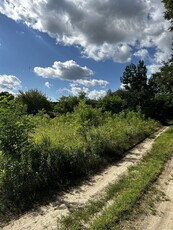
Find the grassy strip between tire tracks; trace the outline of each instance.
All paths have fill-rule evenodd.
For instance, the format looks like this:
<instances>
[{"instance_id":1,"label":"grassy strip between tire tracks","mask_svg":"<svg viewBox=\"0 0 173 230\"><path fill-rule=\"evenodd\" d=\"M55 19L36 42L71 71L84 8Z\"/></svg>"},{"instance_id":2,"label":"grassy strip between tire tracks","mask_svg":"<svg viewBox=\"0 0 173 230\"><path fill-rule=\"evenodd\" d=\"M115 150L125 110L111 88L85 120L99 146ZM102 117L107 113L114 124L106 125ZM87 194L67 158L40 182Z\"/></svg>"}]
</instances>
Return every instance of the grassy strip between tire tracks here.
<instances>
[{"instance_id":1,"label":"grassy strip between tire tracks","mask_svg":"<svg viewBox=\"0 0 173 230\"><path fill-rule=\"evenodd\" d=\"M117 229L119 220L128 212L132 209L137 200L139 200L147 189L158 176L162 171L165 163L171 156L173 152L173 127L170 127L167 131L160 136L155 142L151 150L143 160L136 166L130 167L128 175L122 177L119 182L112 185L108 188L106 196L102 198L98 201L90 203L87 207L78 209L73 212L68 216L63 218L60 222L59 229L63 230L64 229L74 230L85 229L96 230ZM103 208L109 200L114 201L108 207L103 210Z\"/></svg>"}]
</instances>

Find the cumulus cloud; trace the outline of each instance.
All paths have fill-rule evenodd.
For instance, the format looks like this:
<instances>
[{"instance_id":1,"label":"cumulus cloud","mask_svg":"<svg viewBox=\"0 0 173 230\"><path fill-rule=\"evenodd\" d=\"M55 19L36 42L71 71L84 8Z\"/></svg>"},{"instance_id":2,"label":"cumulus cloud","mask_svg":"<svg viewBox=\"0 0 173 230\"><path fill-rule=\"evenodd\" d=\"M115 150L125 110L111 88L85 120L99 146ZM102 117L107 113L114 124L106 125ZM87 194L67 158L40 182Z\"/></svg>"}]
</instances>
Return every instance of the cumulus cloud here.
<instances>
[{"instance_id":1,"label":"cumulus cloud","mask_svg":"<svg viewBox=\"0 0 173 230\"><path fill-rule=\"evenodd\" d=\"M79 95L80 92L85 92L87 94L89 91L89 89L85 87L80 88L82 87L77 87L73 86L75 87L71 87L70 92L74 95L76 96Z\"/></svg>"},{"instance_id":2,"label":"cumulus cloud","mask_svg":"<svg viewBox=\"0 0 173 230\"><path fill-rule=\"evenodd\" d=\"M93 90L88 93L88 97L91 99L98 100L98 99L103 97L106 96L107 92L106 90Z\"/></svg>"},{"instance_id":3,"label":"cumulus cloud","mask_svg":"<svg viewBox=\"0 0 173 230\"><path fill-rule=\"evenodd\" d=\"M87 97L94 100L97 100L102 97L106 96L107 92L106 90L91 90L90 92L89 88L83 87L71 87L71 89L67 91L69 92L76 96L78 96L80 92L85 92Z\"/></svg>"},{"instance_id":4,"label":"cumulus cloud","mask_svg":"<svg viewBox=\"0 0 173 230\"><path fill-rule=\"evenodd\" d=\"M87 80L83 79L79 79L79 80L74 81L71 83L70 84L70 89L65 89L65 91L69 92L76 96L79 95L80 92L85 92L87 97L91 99L99 100L98 99L105 96L107 92L106 90L90 90L91 87L95 87L95 86L99 87L103 87L105 88L109 83L108 81L95 79L91 79Z\"/></svg>"},{"instance_id":5,"label":"cumulus cloud","mask_svg":"<svg viewBox=\"0 0 173 230\"><path fill-rule=\"evenodd\" d=\"M160 68L162 65L160 64L150 64L152 65L148 65L147 68L147 73L148 77L151 77L152 74L158 72Z\"/></svg>"},{"instance_id":6,"label":"cumulus cloud","mask_svg":"<svg viewBox=\"0 0 173 230\"><path fill-rule=\"evenodd\" d=\"M26 0L4 0L0 2L0 12L15 20L21 20L29 26L40 31L48 33L48 34L59 42L65 45L76 45L82 49L82 54L87 57L97 60L102 60L110 58L117 62L126 62L131 60L133 50L132 47L138 45L139 50L146 48L152 47L156 48L157 52L161 52L163 57L170 55L171 51L169 48L172 42L167 30L168 30L169 24L163 17L164 8L161 1L155 0L120 0L122 1L114 0L94 0L85 0L32 0L34 1ZM156 59L160 61L156 54ZM164 42L164 47L162 46Z\"/></svg>"},{"instance_id":7,"label":"cumulus cloud","mask_svg":"<svg viewBox=\"0 0 173 230\"><path fill-rule=\"evenodd\" d=\"M50 78L54 79L58 78L64 80L74 80L83 78L88 76L93 75L93 71L85 66L86 67L83 67L79 65L74 61L72 60L68 60L70 61L63 62L57 61L53 63L52 67L42 68L44 67L36 67L34 68L34 72L38 75L44 78Z\"/></svg>"},{"instance_id":8,"label":"cumulus cloud","mask_svg":"<svg viewBox=\"0 0 173 230\"><path fill-rule=\"evenodd\" d=\"M2 92L6 91L13 94L16 94L17 92L21 87L21 82L16 76L10 75L0 75L0 92Z\"/></svg>"},{"instance_id":9,"label":"cumulus cloud","mask_svg":"<svg viewBox=\"0 0 173 230\"><path fill-rule=\"evenodd\" d=\"M69 93L75 96L78 96L80 92L85 92L87 97L91 99L97 100L102 97L103 97L107 94L107 90L91 90L88 88L96 85L94 84L89 84L90 81L88 81L87 84L82 84L85 82L81 82L83 83L79 85L72 83L68 86L70 86L70 88L62 88L57 90L57 92L58 94ZM96 80L100 83L101 83L102 80ZM106 84L104 82L104 81L102 83ZM83 87L80 85L84 85ZM88 86L88 87L85 86L89 85ZM95 80L94 78L93 80ZM91 81L92 83L92 80Z\"/></svg>"},{"instance_id":10,"label":"cumulus cloud","mask_svg":"<svg viewBox=\"0 0 173 230\"><path fill-rule=\"evenodd\" d=\"M109 83L109 82L105 80L92 79L88 80L81 79L74 81L73 82L71 85L72 86L82 85L88 87L93 87L98 85L99 86L106 87Z\"/></svg>"},{"instance_id":11,"label":"cumulus cloud","mask_svg":"<svg viewBox=\"0 0 173 230\"><path fill-rule=\"evenodd\" d=\"M141 49L134 53L134 56L139 57L142 59L144 59L149 56L149 53L147 49Z\"/></svg>"}]
</instances>

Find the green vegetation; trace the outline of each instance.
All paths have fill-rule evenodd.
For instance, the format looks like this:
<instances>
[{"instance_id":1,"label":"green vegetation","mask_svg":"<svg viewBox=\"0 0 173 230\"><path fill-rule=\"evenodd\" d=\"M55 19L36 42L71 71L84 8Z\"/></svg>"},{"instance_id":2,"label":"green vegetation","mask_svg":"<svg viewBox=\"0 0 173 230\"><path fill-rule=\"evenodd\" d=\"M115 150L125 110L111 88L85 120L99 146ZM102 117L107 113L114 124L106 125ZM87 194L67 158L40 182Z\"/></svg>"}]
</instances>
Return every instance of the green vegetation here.
<instances>
[{"instance_id":1,"label":"green vegetation","mask_svg":"<svg viewBox=\"0 0 173 230\"><path fill-rule=\"evenodd\" d=\"M25 114L25 108L13 100L9 102L2 100L0 110L0 147L1 151L0 172L0 208L2 216L9 211L14 211L15 206L18 210L23 210L30 206L34 201L38 200L41 194L52 189L61 187L85 176L105 165L110 160L116 160L122 158L125 151L152 133L158 127L158 123L152 120L145 120L141 113L129 112L125 112L112 116L109 112L102 113L101 109L95 109L85 103L85 101L81 101L73 113L64 115L59 115L53 119L46 115L39 113L35 116L29 116Z\"/></svg>"},{"instance_id":2,"label":"green vegetation","mask_svg":"<svg viewBox=\"0 0 173 230\"><path fill-rule=\"evenodd\" d=\"M169 61L163 64L159 71L147 79L147 69L144 62L140 60L137 65L131 64L126 67L121 80L124 88L113 92L109 90L106 96L97 100L90 100L83 91L77 96L62 97L56 102L50 102L44 94L35 88L25 92L20 92L16 97L7 92L0 92L0 218L9 217L11 213L18 213L31 207L33 203L50 191L60 189L85 177L109 163L123 157L126 150L141 141L152 133L160 126L158 122L166 123L173 119L173 56ZM95 218L88 229L116 229L116 225L123 215L128 212L150 184L160 172L166 160L170 155L173 142L173 130L172 128L158 140L151 152L138 166L130 168L129 175L123 178L109 189L106 196L97 202L77 211L72 213L69 217L64 219L63 223L66 229L84 229L84 223L90 221L90 218L101 210L107 201L114 200L113 204L108 207L101 215ZM166 8L165 18L172 21L172 0L163 0Z\"/></svg>"},{"instance_id":3,"label":"green vegetation","mask_svg":"<svg viewBox=\"0 0 173 230\"><path fill-rule=\"evenodd\" d=\"M109 91L105 97L98 100L90 100L83 91L77 96L62 97L58 102L52 103L42 93L35 89L32 89L26 92L22 92L16 97L6 92L0 93L0 205L0 212L2 217L9 213L19 212L31 207L33 203L50 191L59 189L75 182L82 178L87 176L103 167L110 162L120 159L124 156L124 152L148 136L159 127L159 123L151 118L158 120L164 123L172 119L173 110L172 91L172 59L160 69L160 72L153 74L149 80L147 80L147 70L143 61L139 61L138 65L132 64L126 67L123 76L121 80L125 88L113 92Z\"/></svg>"},{"instance_id":4,"label":"green vegetation","mask_svg":"<svg viewBox=\"0 0 173 230\"><path fill-rule=\"evenodd\" d=\"M167 63L154 75L148 81L146 75L147 70L143 61L140 61L138 65L133 65L127 66L121 80L124 85L125 89L120 89L115 92L108 91L107 95L97 101L91 100L82 92L76 97L64 97L55 103L50 102L40 91L32 89L26 92L22 92L16 97L6 92L0 93L0 193L0 209L2 217L8 212L14 212L16 206L19 212L29 207L37 200L53 189L59 189L89 175L111 161L115 161L123 157L125 151L142 140L153 132L160 124L149 117L151 117L163 122L163 123L172 118L173 111L172 90L172 62ZM26 196L29 192L30 196Z\"/></svg>"},{"instance_id":5,"label":"green vegetation","mask_svg":"<svg viewBox=\"0 0 173 230\"><path fill-rule=\"evenodd\" d=\"M48 112L52 111L52 106L51 104L45 95L41 92L36 89L31 89L31 90L24 92L20 91L18 96L17 97L17 101L20 103L25 105L27 109L27 113L30 114L36 114L41 110L43 110L48 113Z\"/></svg>"},{"instance_id":6,"label":"green vegetation","mask_svg":"<svg viewBox=\"0 0 173 230\"><path fill-rule=\"evenodd\" d=\"M165 15L165 19L170 20L171 21L171 25L170 30L173 31L173 4L172 0L163 0L164 5L166 9Z\"/></svg>"},{"instance_id":7,"label":"green vegetation","mask_svg":"<svg viewBox=\"0 0 173 230\"><path fill-rule=\"evenodd\" d=\"M13 206L18 204L22 205L23 202L21 198L27 196L27 190L30 191L30 182L29 178L30 164L30 155L32 148L32 141L30 135L34 127L31 118L25 115L25 107L21 106L20 104L16 104L16 101L12 99L8 100L9 98L4 97L0 102L0 208L0 212L2 216Z\"/></svg>"},{"instance_id":8,"label":"green vegetation","mask_svg":"<svg viewBox=\"0 0 173 230\"><path fill-rule=\"evenodd\" d=\"M144 61L139 61L139 64L136 65L132 64L126 67L122 77L121 78L121 82L122 82L125 89L126 90L130 93L130 100L129 107L133 108L134 110L136 107L137 106L141 106L139 107L144 108L145 104L148 100L147 101L148 97L146 97L148 94L147 74L147 69L144 63Z\"/></svg>"},{"instance_id":9,"label":"green vegetation","mask_svg":"<svg viewBox=\"0 0 173 230\"><path fill-rule=\"evenodd\" d=\"M64 218L61 222L61 229L77 230L82 229L97 229L101 230L110 229L119 229L119 223L131 210L136 202L142 197L144 193L162 171L165 162L172 156L173 136L173 128L171 127L168 131L160 136L156 141L151 151L147 155L142 162L137 165L130 168L128 175L122 177L118 183L112 185L108 188L106 196L96 202L91 203L87 207L78 209L73 212L68 216ZM103 210L103 208L110 199L112 202L108 207ZM98 216L97 213L101 213Z\"/></svg>"}]
</instances>

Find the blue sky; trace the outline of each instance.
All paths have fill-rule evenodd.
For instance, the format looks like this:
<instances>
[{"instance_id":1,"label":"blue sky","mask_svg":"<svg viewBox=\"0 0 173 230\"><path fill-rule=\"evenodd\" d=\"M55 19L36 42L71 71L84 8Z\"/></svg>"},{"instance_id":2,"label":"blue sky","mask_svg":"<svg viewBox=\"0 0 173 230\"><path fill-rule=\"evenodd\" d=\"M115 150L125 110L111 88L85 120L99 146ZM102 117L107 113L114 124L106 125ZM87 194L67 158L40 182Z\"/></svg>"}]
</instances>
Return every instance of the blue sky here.
<instances>
[{"instance_id":1,"label":"blue sky","mask_svg":"<svg viewBox=\"0 0 173 230\"><path fill-rule=\"evenodd\" d=\"M126 66L131 63L137 63L140 59L144 59L148 69L148 77L152 73L158 70L162 62L168 59L171 53L171 44L172 40L171 35L168 31L169 22L165 21L163 17L164 8L161 1L155 0L90 0L86 1L82 0L14 0L2 0L0 3L0 92L5 91L12 93L17 94L19 90L25 91L35 87L47 95L49 99L55 101L63 95L76 95L81 91L85 91L88 97L95 99L105 95L108 89L115 90L121 87L120 79Z\"/></svg>"}]
</instances>

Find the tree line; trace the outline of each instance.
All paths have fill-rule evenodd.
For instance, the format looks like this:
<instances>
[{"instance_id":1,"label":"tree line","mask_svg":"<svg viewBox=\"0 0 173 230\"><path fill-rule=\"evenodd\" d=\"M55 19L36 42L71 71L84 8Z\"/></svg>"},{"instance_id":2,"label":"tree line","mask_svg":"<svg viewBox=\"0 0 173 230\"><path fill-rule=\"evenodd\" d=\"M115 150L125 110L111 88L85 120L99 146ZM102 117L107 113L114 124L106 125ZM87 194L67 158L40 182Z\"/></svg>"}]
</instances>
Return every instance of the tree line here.
<instances>
[{"instance_id":1,"label":"tree line","mask_svg":"<svg viewBox=\"0 0 173 230\"><path fill-rule=\"evenodd\" d=\"M82 100L84 100L86 104L90 105L94 108L100 108L103 112L108 111L113 114L118 113L124 110L137 111L139 108L145 116L153 118L162 122L165 122L173 118L173 57L171 57L169 61L164 63L159 72L154 73L149 79L147 76L147 69L145 63L141 59L137 65L133 64L128 65L125 69L123 74L120 78L122 85L123 86L114 92L109 89L106 96L97 100L92 100L86 97L86 93L82 92L77 96L63 96L56 102L51 102L43 93L36 89L31 89L25 92L20 91L18 95L15 97L11 94L7 92L0 93L0 98L1 102L5 97L8 101L11 100L15 100L16 103L21 104L25 107L25 111L27 114L31 114L35 115L40 112L49 114L51 117L55 117L57 114L61 114L72 113Z\"/></svg>"}]
</instances>

